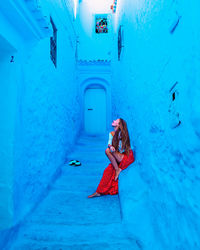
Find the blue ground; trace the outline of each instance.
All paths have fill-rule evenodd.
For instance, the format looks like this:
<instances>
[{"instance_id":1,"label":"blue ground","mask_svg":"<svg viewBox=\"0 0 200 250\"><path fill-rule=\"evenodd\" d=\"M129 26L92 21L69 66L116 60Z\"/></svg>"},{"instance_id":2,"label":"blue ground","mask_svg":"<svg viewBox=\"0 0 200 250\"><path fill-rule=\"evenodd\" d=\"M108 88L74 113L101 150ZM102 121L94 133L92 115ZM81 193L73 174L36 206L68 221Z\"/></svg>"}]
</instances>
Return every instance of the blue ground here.
<instances>
[{"instance_id":1,"label":"blue ground","mask_svg":"<svg viewBox=\"0 0 200 250\"><path fill-rule=\"evenodd\" d=\"M118 195L111 196L109 195L96 198L88 199L87 196L95 191L103 173L104 168L108 165L109 162L104 153L106 144L105 139L107 135L97 138L93 137L89 137L82 135L73 152L69 155L69 159L76 159L82 162L81 167L74 167L67 164L63 166L61 176L56 182L52 184L52 189L46 198L38 206L31 216L28 217L20 229L17 239L11 249L25 250L30 249L50 249L55 250L60 249L85 249L131 249L135 250L139 249L134 239L127 238L124 229L121 215L119 199Z\"/></svg>"}]
</instances>

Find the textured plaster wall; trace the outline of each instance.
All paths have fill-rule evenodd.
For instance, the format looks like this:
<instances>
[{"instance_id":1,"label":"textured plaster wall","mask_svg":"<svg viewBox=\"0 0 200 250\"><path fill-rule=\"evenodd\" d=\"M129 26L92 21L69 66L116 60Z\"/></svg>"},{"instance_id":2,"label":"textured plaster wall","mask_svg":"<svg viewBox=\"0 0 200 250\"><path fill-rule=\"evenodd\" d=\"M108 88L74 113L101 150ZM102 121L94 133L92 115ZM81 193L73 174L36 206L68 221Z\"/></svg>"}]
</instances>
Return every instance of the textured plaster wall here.
<instances>
[{"instance_id":1,"label":"textured plaster wall","mask_svg":"<svg viewBox=\"0 0 200 250\"><path fill-rule=\"evenodd\" d=\"M119 25L123 25L124 31L124 47L122 51L121 60L117 62L117 38L115 42L115 52L113 56L113 85L112 89L113 117L122 117L127 121L136 154L136 162L128 169L122 173L120 180L120 198L122 205L124 219L129 230L129 233L136 237L141 244L148 249L196 249L200 247L199 235L200 227L199 187L200 139L199 127L200 123L200 94L199 79L200 56L199 45L200 35L197 9L200 7L198 1L119 1L115 24L115 29L117 33ZM172 92L175 92L175 100L172 101ZM178 82L175 87L171 89L176 82ZM176 128L180 120L181 124Z\"/></svg>"},{"instance_id":2,"label":"textured plaster wall","mask_svg":"<svg viewBox=\"0 0 200 250\"><path fill-rule=\"evenodd\" d=\"M9 193L9 201L11 205L5 205L5 209L10 210L11 216L11 224L7 223L7 227L16 223L38 203L52 179L58 171L60 166L66 161L68 153L73 146L74 141L79 132L80 125L80 121L79 117L80 109L76 80L76 65L75 61L76 41L76 34L72 8L67 9L63 2L56 2L42 5L43 10L48 17L51 15L57 28L57 67L55 68L50 58L50 37L39 39L24 33L23 28L20 32L18 27L15 31L15 25L7 24L7 33L5 27L3 35L4 39L9 38L9 42L21 40L21 44L17 44L14 56L14 62L10 63L11 52L10 51L6 63L2 62L0 74L3 82L7 83L6 91L10 91L8 97L16 97L6 107L4 113L12 111L12 119L3 121L6 128L12 127L12 140L10 152L11 152L9 166L4 164L0 167L6 171L4 179L8 179L11 184L10 190L5 191L5 195ZM0 20L6 24L8 18L5 16ZM9 67L16 68L13 72ZM9 72L9 76L6 76L5 72ZM7 71L2 72L6 66ZM0 180L0 186L2 185L1 178Z\"/></svg>"},{"instance_id":3,"label":"textured plaster wall","mask_svg":"<svg viewBox=\"0 0 200 250\"><path fill-rule=\"evenodd\" d=\"M12 198L13 178L13 152L14 130L15 119L16 99L16 87L12 80L12 74L16 74L17 66L10 63L10 54L14 54L14 48L11 47L8 42L1 37L0 46L0 73L1 77L0 86L0 140L0 199L0 229L12 225L13 213L13 202ZM6 52L1 50L3 46L7 48Z\"/></svg>"},{"instance_id":4,"label":"textured plaster wall","mask_svg":"<svg viewBox=\"0 0 200 250\"><path fill-rule=\"evenodd\" d=\"M76 93L76 86L74 83L74 65L71 61L69 65L69 60L73 61L73 53L68 49L61 49L66 56L59 55L59 50L60 46L58 46L58 66L57 70L49 59L49 38L38 43L30 52L30 57L26 57L26 63L22 70L24 73L18 103L18 108L15 148L15 199L16 213L18 216L22 208L27 210L33 204L43 188L46 186L58 167L63 163L67 157L67 153L72 145L76 134L76 130L79 126L78 111L79 113L79 105ZM64 62L66 66L62 66Z\"/></svg>"},{"instance_id":5,"label":"textured plaster wall","mask_svg":"<svg viewBox=\"0 0 200 250\"><path fill-rule=\"evenodd\" d=\"M22 214L34 204L42 190L47 186L52 176L60 165L64 163L67 157L67 152L69 152L73 144L79 128L79 103L77 95L77 86L75 83L75 72L74 51L65 37L61 28L57 22L58 29L58 56L57 67L56 70L49 58L49 38L43 40L39 42L32 47L25 58L25 62L22 68L23 75L19 92L15 147L15 160L14 164L15 178L14 197L17 217Z\"/></svg>"}]
</instances>

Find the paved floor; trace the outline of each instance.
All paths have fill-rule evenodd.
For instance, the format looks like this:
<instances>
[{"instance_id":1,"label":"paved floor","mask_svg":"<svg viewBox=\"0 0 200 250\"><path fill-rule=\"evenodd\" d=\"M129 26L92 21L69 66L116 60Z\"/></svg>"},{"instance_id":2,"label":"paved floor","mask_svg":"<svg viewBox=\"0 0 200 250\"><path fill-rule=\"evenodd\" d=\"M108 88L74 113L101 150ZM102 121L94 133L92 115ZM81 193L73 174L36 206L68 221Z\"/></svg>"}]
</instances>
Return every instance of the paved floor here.
<instances>
[{"instance_id":1,"label":"paved floor","mask_svg":"<svg viewBox=\"0 0 200 250\"><path fill-rule=\"evenodd\" d=\"M67 249L78 250L119 249L126 250L137 250L138 246L133 239L127 238L122 224L120 207L118 195L110 195L89 199L86 197L95 191L98 184L102 176L103 171L109 162L105 154L105 148L108 140L107 135L96 138L84 136L81 137L73 152L69 155L69 159L76 159L82 162L81 167L74 167L67 164L63 166L63 172L60 178L53 184L53 188L45 199L41 203L34 212L25 222L21 228L17 239L12 248L17 250L42 249L63 250Z\"/></svg>"}]
</instances>

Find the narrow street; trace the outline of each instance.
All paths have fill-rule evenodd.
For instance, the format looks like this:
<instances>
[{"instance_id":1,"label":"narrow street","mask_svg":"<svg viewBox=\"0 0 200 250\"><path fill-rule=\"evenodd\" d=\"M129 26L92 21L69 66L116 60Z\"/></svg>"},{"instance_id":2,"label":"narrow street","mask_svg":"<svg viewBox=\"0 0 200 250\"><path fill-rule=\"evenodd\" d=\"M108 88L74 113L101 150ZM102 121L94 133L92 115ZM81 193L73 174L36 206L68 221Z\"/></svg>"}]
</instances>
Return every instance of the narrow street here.
<instances>
[{"instance_id":1,"label":"narrow street","mask_svg":"<svg viewBox=\"0 0 200 250\"><path fill-rule=\"evenodd\" d=\"M104 151L107 140L107 135L100 137L90 137L82 136L76 145L74 150L69 157L69 160L74 159L81 161L82 165L78 167L70 166L66 163L63 167L61 177L52 185L52 189L46 198L38 206L30 218L27 219L20 229L18 237L12 248L21 250L34 249L50 249L54 250L61 249L92 249L131 249L135 250L139 248L133 239L127 239L125 231L123 229L119 199L117 194L113 196L109 195L96 198L88 199L87 196L95 191L105 168L109 163Z\"/></svg>"}]
</instances>

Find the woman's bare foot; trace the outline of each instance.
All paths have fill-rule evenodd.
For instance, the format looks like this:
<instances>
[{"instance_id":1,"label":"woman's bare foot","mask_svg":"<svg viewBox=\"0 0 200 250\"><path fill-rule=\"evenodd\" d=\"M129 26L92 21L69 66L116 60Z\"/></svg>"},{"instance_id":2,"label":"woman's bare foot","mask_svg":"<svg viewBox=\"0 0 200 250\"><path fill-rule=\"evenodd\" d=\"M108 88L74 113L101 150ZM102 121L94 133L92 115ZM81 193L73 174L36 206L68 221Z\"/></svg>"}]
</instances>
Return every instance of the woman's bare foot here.
<instances>
[{"instance_id":1,"label":"woman's bare foot","mask_svg":"<svg viewBox=\"0 0 200 250\"><path fill-rule=\"evenodd\" d=\"M88 198L98 197L102 195L101 194L96 192L94 193L93 194L88 196Z\"/></svg>"},{"instance_id":2,"label":"woman's bare foot","mask_svg":"<svg viewBox=\"0 0 200 250\"><path fill-rule=\"evenodd\" d=\"M122 170L121 168L118 168L115 173L115 182L117 180L119 175Z\"/></svg>"}]
</instances>

